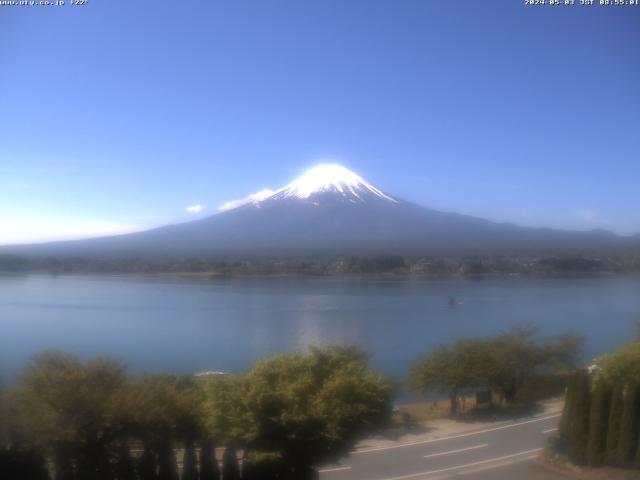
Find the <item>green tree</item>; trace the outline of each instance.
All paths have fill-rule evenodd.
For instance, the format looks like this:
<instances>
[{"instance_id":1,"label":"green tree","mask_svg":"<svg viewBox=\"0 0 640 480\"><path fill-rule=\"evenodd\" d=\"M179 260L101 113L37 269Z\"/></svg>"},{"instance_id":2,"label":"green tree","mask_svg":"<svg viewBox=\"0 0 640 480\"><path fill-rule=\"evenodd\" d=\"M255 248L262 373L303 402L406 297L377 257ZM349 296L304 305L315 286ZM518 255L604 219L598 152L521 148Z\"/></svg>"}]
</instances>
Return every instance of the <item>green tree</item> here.
<instances>
[{"instance_id":1,"label":"green tree","mask_svg":"<svg viewBox=\"0 0 640 480\"><path fill-rule=\"evenodd\" d=\"M223 460L222 473L223 480L240 480L240 471L238 462L236 448L232 445L228 445L225 449L223 456Z\"/></svg>"},{"instance_id":2,"label":"green tree","mask_svg":"<svg viewBox=\"0 0 640 480\"><path fill-rule=\"evenodd\" d=\"M194 447L193 443L189 443L184 446L183 464L183 468L182 473L181 480L198 480L199 476L198 474L197 463Z\"/></svg>"},{"instance_id":3,"label":"green tree","mask_svg":"<svg viewBox=\"0 0 640 480\"><path fill-rule=\"evenodd\" d=\"M624 400L623 391L623 386L619 384L613 386L611 401L610 405L606 443L605 464L610 465L615 465L618 459L617 452L619 441L623 407Z\"/></svg>"},{"instance_id":4,"label":"green tree","mask_svg":"<svg viewBox=\"0 0 640 480\"><path fill-rule=\"evenodd\" d=\"M428 356L415 362L410 371L410 385L416 390L425 395L431 391L445 393L449 396L451 414L455 416L458 412L458 398L461 393L475 387L487 386L490 382L489 377L493 378L496 374L497 367L493 362L493 358L487 342L472 340L462 340L454 343L451 347L439 346Z\"/></svg>"},{"instance_id":5,"label":"green tree","mask_svg":"<svg viewBox=\"0 0 640 480\"><path fill-rule=\"evenodd\" d=\"M174 451L172 447L172 443L170 438L166 438L157 444L158 454L158 480L178 480L178 474L176 460Z\"/></svg>"},{"instance_id":6,"label":"green tree","mask_svg":"<svg viewBox=\"0 0 640 480\"><path fill-rule=\"evenodd\" d=\"M565 401L562 415L559 426L559 436L567 441L569 438L572 419L574 410L573 408L574 394L578 377L577 371L571 378L565 396Z\"/></svg>"},{"instance_id":7,"label":"green tree","mask_svg":"<svg viewBox=\"0 0 640 480\"><path fill-rule=\"evenodd\" d=\"M488 346L493 356L492 371L489 375L489 380L493 387L501 391L506 402L513 403L516 399L516 395L534 373L543 370L549 370L574 366L581 350L583 338L573 333L568 333L544 342L536 341L537 328L530 326L519 326L508 332L488 340Z\"/></svg>"},{"instance_id":8,"label":"green tree","mask_svg":"<svg viewBox=\"0 0 640 480\"><path fill-rule=\"evenodd\" d=\"M202 395L199 385L193 377L169 375L142 376L131 383L122 399L122 409L130 414L130 430L135 437L141 440L149 453L145 461L151 463L151 459L156 458L159 480L176 480L178 476L173 446L179 441L192 445L204 432L201 407Z\"/></svg>"},{"instance_id":9,"label":"green tree","mask_svg":"<svg viewBox=\"0 0 640 480\"><path fill-rule=\"evenodd\" d=\"M320 349L313 349L307 354L280 355L258 362L247 375L239 379L226 379L218 382L207 404L210 428L214 432L226 425L227 438L253 451L270 451L281 455L288 477L300 480L313 476L312 467L337 458L348 452L360 437L388 421L391 413L391 390L388 383L368 369L364 355L354 349L338 347L329 347Z\"/></svg>"},{"instance_id":10,"label":"green tree","mask_svg":"<svg viewBox=\"0 0 640 480\"><path fill-rule=\"evenodd\" d=\"M588 436L590 405L590 383L589 374L584 370L579 370L575 385L575 390L573 396L573 409L569 435L569 457L574 464L581 465L586 463L586 448L588 441Z\"/></svg>"},{"instance_id":11,"label":"green tree","mask_svg":"<svg viewBox=\"0 0 640 480\"><path fill-rule=\"evenodd\" d=\"M0 470L3 480L49 480L49 476L46 464L46 460L41 453L34 450L26 450L15 448L5 448L0 445Z\"/></svg>"},{"instance_id":12,"label":"green tree","mask_svg":"<svg viewBox=\"0 0 640 480\"><path fill-rule=\"evenodd\" d=\"M627 467L632 464L635 455L638 437L638 387L632 384L628 384L624 390L624 397L621 422L620 427L619 442L617 448L617 465L623 467Z\"/></svg>"},{"instance_id":13,"label":"green tree","mask_svg":"<svg viewBox=\"0 0 640 480\"><path fill-rule=\"evenodd\" d=\"M122 442L119 446L116 453L115 458L114 471L116 480L136 480L135 463L131 455L130 448L126 442Z\"/></svg>"},{"instance_id":14,"label":"green tree","mask_svg":"<svg viewBox=\"0 0 640 480\"><path fill-rule=\"evenodd\" d=\"M92 360L84 363L72 356L56 353L46 353L35 358L20 379L17 392L20 408L19 414L22 429L34 442L49 450L58 463L56 467L60 477L73 478L75 469L80 477L99 480L112 478L110 458L113 443L121 432L114 400L118 395L126 381L124 368L116 362L102 359Z\"/></svg>"},{"instance_id":15,"label":"green tree","mask_svg":"<svg viewBox=\"0 0 640 480\"><path fill-rule=\"evenodd\" d=\"M283 464L283 460L280 454L273 452L249 452L245 457L243 461L242 476L243 480L276 480L282 477L283 472L285 468Z\"/></svg>"},{"instance_id":16,"label":"green tree","mask_svg":"<svg viewBox=\"0 0 640 480\"><path fill-rule=\"evenodd\" d=\"M140 480L157 480L157 461L154 453L153 453L148 445L144 445L144 449L142 454L138 460L137 465L137 472Z\"/></svg>"},{"instance_id":17,"label":"green tree","mask_svg":"<svg viewBox=\"0 0 640 480\"><path fill-rule=\"evenodd\" d=\"M500 391L506 402L513 403L522 388L534 374L547 372L572 366L578 357L582 343L582 338L570 333L542 342L536 340L537 328L524 326L515 328L508 332L491 338L480 340L458 340L449 347L440 345L428 356L416 362L410 371L410 384L417 390L423 393L434 391L447 393L450 399L452 414L456 415L459 394L477 387L489 388Z\"/></svg>"},{"instance_id":18,"label":"green tree","mask_svg":"<svg viewBox=\"0 0 640 480\"><path fill-rule=\"evenodd\" d=\"M615 386L611 407L607 437L607 449L605 457L605 464L627 466L633 463L637 448L638 438L638 423L640 415L637 404L639 400L638 385L640 385L640 341L636 340L622 347L611 353L598 358L596 362L600 375Z\"/></svg>"},{"instance_id":19,"label":"green tree","mask_svg":"<svg viewBox=\"0 0 640 480\"><path fill-rule=\"evenodd\" d=\"M636 468L640 468L640 441L638 441L638 445L635 454L633 465Z\"/></svg>"},{"instance_id":20,"label":"green tree","mask_svg":"<svg viewBox=\"0 0 640 480\"><path fill-rule=\"evenodd\" d=\"M201 447L199 459L199 463L200 467L199 471L201 480L220 480L220 474L218 462L215 456L215 447L212 441L206 437L204 437L201 443Z\"/></svg>"},{"instance_id":21,"label":"green tree","mask_svg":"<svg viewBox=\"0 0 640 480\"><path fill-rule=\"evenodd\" d=\"M244 377L228 376L209 379L202 385L205 391L204 409L207 432L204 439L215 439L225 445L233 444L245 446L251 439L253 424L248 409L245 404L246 390L246 381Z\"/></svg>"},{"instance_id":22,"label":"green tree","mask_svg":"<svg viewBox=\"0 0 640 480\"><path fill-rule=\"evenodd\" d=\"M609 404L611 397L611 388L605 380L601 379L595 379L592 394L591 409L589 417L589 435L586 456L588 465L598 466L603 464L606 444L607 423L609 411Z\"/></svg>"},{"instance_id":23,"label":"green tree","mask_svg":"<svg viewBox=\"0 0 640 480\"><path fill-rule=\"evenodd\" d=\"M621 383L625 383L640 384L640 341L635 341L618 349L614 352L599 358L596 362L600 369L600 374L612 382Z\"/></svg>"}]
</instances>

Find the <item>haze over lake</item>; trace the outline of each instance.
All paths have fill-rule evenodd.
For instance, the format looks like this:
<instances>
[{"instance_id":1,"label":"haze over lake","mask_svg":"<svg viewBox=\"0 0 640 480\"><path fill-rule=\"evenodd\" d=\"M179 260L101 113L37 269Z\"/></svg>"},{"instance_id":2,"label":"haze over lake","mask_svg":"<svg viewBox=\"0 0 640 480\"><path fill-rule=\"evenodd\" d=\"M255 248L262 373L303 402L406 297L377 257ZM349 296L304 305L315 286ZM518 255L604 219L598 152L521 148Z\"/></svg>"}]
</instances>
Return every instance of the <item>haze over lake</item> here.
<instances>
[{"instance_id":1,"label":"haze over lake","mask_svg":"<svg viewBox=\"0 0 640 480\"><path fill-rule=\"evenodd\" d=\"M108 355L121 359L134 371L155 371L196 372L206 370L240 372L260 357L278 352L299 350L311 345L342 343L359 345L371 353L374 366L387 374L403 377L411 361L440 343L456 338L489 335L522 323L534 323L542 327L543 336L573 330L586 336L585 360L611 349L634 335L634 322L640 318L640 277L569 278L523 278L517 277L433 280L410 278L245 278L205 280L170 277L25 275L21 276L0 276L0 374L6 381L36 353L46 349L58 349L85 356Z\"/></svg>"}]
</instances>

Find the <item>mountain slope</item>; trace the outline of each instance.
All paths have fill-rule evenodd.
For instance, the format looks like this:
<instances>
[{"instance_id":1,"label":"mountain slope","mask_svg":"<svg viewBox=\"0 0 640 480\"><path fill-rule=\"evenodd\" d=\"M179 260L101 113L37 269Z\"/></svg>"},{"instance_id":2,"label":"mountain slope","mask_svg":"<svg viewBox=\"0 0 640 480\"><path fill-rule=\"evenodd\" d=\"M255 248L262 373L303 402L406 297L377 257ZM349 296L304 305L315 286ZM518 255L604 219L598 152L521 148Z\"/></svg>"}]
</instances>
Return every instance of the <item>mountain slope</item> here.
<instances>
[{"instance_id":1,"label":"mountain slope","mask_svg":"<svg viewBox=\"0 0 640 480\"><path fill-rule=\"evenodd\" d=\"M4 249L13 253L40 255L161 256L190 256L221 255L225 256L371 254L428 255L591 253L622 248L640 243L637 238L620 237L604 231L581 232L517 227L510 224L500 224L464 215L436 211L394 198L345 168L337 165L321 165L310 170L302 176L263 200L251 202L197 221L163 227L139 233L85 240L13 247Z\"/></svg>"}]
</instances>

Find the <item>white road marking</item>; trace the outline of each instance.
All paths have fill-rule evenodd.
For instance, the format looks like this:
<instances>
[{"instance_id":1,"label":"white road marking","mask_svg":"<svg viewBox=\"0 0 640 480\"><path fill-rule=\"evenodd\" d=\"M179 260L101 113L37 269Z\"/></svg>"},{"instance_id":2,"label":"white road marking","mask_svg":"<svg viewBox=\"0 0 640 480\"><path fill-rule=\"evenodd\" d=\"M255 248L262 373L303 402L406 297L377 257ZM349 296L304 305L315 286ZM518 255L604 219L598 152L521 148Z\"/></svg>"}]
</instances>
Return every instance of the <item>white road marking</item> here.
<instances>
[{"instance_id":1,"label":"white road marking","mask_svg":"<svg viewBox=\"0 0 640 480\"><path fill-rule=\"evenodd\" d=\"M339 467L329 468L318 470L319 473L327 473L331 472L342 471L351 470L352 467L350 466L345 466L343 467Z\"/></svg>"},{"instance_id":2,"label":"white road marking","mask_svg":"<svg viewBox=\"0 0 640 480\"><path fill-rule=\"evenodd\" d=\"M543 430L542 433L544 434L557 431L558 430L557 426L556 428L546 429L548 430Z\"/></svg>"},{"instance_id":3,"label":"white road marking","mask_svg":"<svg viewBox=\"0 0 640 480\"><path fill-rule=\"evenodd\" d=\"M413 478L421 477L434 474L476 466L494 462L499 462L506 459L514 458L520 456L539 452L543 450L542 448L537 448L512 454L474 462L440 469L394 477L386 478L382 480L403 480Z\"/></svg>"},{"instance_id":4,"label":"white road marking","mask_svg":"<svg viewBox=\"0 0 640 480\"><path fill-rule=\"evenodd\" d=\"M487 447L489 444L483 444L474 446L454 450L426 455L425 454L424 458L429 458L441 456L446 455L463 452L476 449Z\"/></svg>"},{"instance_id":5,"label":"white road marking","mask_svg":"<svg viewBox=\"0 0 640 480\"><path fill-rule=\"evenodd\" d=\"M479 466L450 474L449 476L453 475L458 476L470 475L476 473L489 470L494 470L501 467L512 465L516 463L534 459L537 457L539 452L520 456L516 458L509 459L495 463ZM436 477L432 477L428 480L435 480Z\"/></svg>"},{"instance_id":6,"label":"white road marking","mask_svg":"<svg viewBox=\"0 0 640 480\"><path fill-rule=\"evenodd\" d=\"M382 447L375 447L367 449L357 450L351 452L351 455L374 452L426 444L453 439L466 437L515 427L523 425L559 417L561 416L561 413L522 422L495 427L483 430L454 435L446 437L412 442Z\"/></svg>"}]
</instances>

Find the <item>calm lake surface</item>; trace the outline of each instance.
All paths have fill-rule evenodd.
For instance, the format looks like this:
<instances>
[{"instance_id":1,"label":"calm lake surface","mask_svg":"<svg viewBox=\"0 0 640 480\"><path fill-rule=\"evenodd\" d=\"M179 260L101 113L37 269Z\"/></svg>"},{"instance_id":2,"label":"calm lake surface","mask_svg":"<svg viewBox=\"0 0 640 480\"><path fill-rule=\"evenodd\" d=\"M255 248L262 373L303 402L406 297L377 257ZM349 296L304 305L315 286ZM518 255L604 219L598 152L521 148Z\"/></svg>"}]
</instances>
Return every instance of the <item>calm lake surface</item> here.
<instances>
[{"instance_id":1,"label":"calm lake surface","mask_svg":"<svg viewBox=\"0 0 640 480\"><path fill-rule=\"evenodd\" d=\"M499 278L435 280L404 278L252 278L206 280L165 277L28 275L24 276L0 276L0 374L7 381L36 353L46 349L65 350L82 356L109 355L124 360L133 372L152 371L196 372L205 370L244 371L258 358L275 352L301 350L310 345L340 343L359 344L371 353L374 366L386 374L403 376L412 360L442 342L461 337L490 335L520 323L534 323L542 327L543 336L574 329L586 336L586 358L605 352L634 336L634 322L640 318L640 278L619 277L565 279ZM449 306L450 298L460 300L460 304Z\"/></svg>"}]
</instances>

